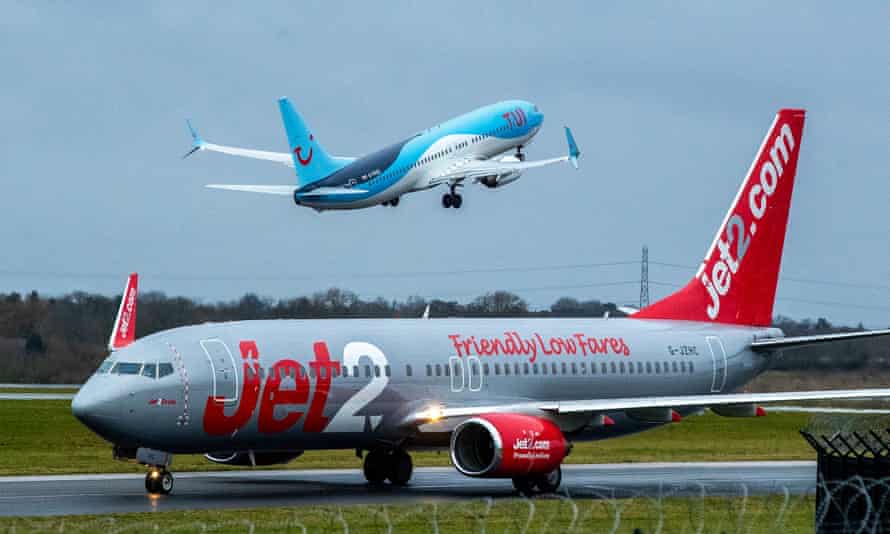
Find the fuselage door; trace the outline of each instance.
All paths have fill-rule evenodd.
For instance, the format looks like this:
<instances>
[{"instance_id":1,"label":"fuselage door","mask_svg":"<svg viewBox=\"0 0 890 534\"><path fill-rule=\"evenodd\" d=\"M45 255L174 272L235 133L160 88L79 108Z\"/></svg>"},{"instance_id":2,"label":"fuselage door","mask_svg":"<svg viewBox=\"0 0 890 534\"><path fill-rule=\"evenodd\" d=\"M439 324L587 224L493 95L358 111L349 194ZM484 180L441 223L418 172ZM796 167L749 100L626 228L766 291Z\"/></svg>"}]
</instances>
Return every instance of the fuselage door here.
<instances>
[{"instance_id":1,"label":"fuselage door","mask_svg":"<svg viewBox=\"0 0 890 534\"><path fill-rule=\"evenodd\" d=\"M722 391L725 385L727 376L727 358L723 344L719 337L713 336L707 336L706 339L711 353L713 365L713 371L711 391L714 393Z\"/></svg>"},{"instance_id":2,"label":"fuselage door","mask_svg":"<svg viewBox=\"0 0 890 534\"><path fill-rule=\"evenodd\" d=\"M237 370L233 355L224 342L219 339L207 339L199 342L210 364L210 370L212 378L211 391L213 397L226 403L232 403L237 402L239 389Z\"/></svg>"},{"instance_id":3,"label":"fuselage door","mask_svg":"<svg viewBox=\"0 0 890 534\"><path fill-rule=\"evenodd\" d=\"M465 386L464 367L462 359L456 356L451 356L449 359L449 365L451 369L450 376L451 374L451 392L459 392L463 390Z\"/></svg>"},{"instance_id":4,"label":"fuselage door","mask_svg":"<svg viewBox=\"0 0 890 534\"><path fill-rule=\"evenodd\" d=\"M468 380L468 389L471 391L480 391L482 387L482 369L481 362L478 356L467 356Z\"/></svg>"}]
</instances>

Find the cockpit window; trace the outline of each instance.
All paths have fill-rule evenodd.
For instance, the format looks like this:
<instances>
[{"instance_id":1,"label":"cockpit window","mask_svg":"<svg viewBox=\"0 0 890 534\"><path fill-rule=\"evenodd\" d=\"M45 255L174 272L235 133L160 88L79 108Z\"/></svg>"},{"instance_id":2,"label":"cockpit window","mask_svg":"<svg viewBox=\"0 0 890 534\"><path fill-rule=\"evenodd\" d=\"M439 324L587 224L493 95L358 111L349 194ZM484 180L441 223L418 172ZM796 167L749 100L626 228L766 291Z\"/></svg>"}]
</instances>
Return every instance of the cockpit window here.
<instances>
[{"instance_id":1,"label":"cockpit window","mask_svg":"<svg viewBox=\"0 0 890 534\"><path fill-rule=\"evenodd\" d=\"M100 366L98 370L97 369L97 374L104 374L108 372L114 364L116 362L112 361L114 360L106 359Z\"/></svg>"},{"instance_id":2,"label":"cockpit window","mask_svg":"<svg viewBox=\"0 0 890 534\"><path fill-rule=\"evenodd\" d=\"M142 376L154 379L156 378L157 365L153 363L146 363L143 367L141 372Z\"/></svg>"},{"instance_id":3,"label":"cockpit window","mask_svg":"<svg viewBox=\"0 0 890 534\"><path fill-rule=\"evenodd\" d=\"M139 363L119 362L116 368L117 373L123 375L136 375L140 374L143 364Z\"/></svg>"},{"instance_id":4,"label":"cockpit window","mask_svg":"<svg viewBox=\"0 0 890 534\"><path fill-rule=\"evenodd\" d=\"M158 366L158 378L162 378L171 374L173 374L174 370L171 363L160 363Z\"/></svg>"}]
</instances>

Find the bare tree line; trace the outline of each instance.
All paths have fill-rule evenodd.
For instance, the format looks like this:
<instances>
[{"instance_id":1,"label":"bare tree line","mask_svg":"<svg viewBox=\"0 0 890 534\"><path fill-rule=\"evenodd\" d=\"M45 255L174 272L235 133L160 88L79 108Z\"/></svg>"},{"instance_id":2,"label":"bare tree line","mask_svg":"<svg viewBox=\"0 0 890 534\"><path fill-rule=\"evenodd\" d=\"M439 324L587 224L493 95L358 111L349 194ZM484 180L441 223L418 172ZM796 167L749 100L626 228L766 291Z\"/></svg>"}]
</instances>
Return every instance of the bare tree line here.
<instances>
[{"instance_id":1,"label":"bare tree line","mask_svg":"<svg viewBox=\"0 0 890 534\"><path fill-rule=\"evenodd\" d=\"M623 315L613 303L564 297L558 299L546 310L532 311L523 299L511 292L497 291L480 296L466 304L455 301L430 300L414 297L405 300L363 299L348 290L333 288L310 295L278 300L247 294L235 301L204 303L183 297L169 297L162 293L152 292L140 295L136 335L141 337L158 331L190 324L236 320L294 318L375 318L420 317L428 303L433 317L601 317L608 312L613 318ZM24 296L17 293L0 294L0 382L57 383L79 383L86 379L107 355L105 346L120 298L82 292L75 292L59 297L43 297L33 292ZM777 362L781 368L858 368L870 366L890 367L890 350L877 342L843 343L840 350L813 349L797 351ZM862 328L836 327L824 319L796 321L779 316L775 323L789 335L805 335L857 330Z\"/></svg>"}]
</instances>

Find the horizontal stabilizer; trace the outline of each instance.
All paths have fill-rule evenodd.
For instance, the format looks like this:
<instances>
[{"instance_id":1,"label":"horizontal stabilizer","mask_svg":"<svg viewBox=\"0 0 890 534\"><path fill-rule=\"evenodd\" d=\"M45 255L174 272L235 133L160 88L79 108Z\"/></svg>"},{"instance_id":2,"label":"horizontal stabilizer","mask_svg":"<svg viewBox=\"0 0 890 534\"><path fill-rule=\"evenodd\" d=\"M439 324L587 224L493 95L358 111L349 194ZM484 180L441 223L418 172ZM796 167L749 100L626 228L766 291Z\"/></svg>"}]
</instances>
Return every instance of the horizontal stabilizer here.
<instances>
[{"instance_id":1,"label":"horizontal stabilizer","mask_svg":"<svg viewBox=\"0 0 890 534\"><path fill-rule=\"evenodd\" d=\"M218 189L242 192L247 192L267 194L287 196L292 196L295 190L295 186L291 185L247 185L225 184L207 184L206 188Z\"/></svg>"}]
</instances>

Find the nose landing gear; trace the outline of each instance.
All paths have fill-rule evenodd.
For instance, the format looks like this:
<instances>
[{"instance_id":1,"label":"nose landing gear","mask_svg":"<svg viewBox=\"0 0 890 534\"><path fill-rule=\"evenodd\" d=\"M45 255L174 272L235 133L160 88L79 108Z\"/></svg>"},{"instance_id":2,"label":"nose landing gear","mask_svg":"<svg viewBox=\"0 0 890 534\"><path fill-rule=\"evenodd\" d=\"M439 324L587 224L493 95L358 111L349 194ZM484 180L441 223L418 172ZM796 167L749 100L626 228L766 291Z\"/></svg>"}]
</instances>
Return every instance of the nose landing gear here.
<instances>
[{"instance_id":1,"label":"nose landing gear","mask_svg":"<svg viewBox=\"0 0 890 534\"><path fill-rule=\"evenodd\" d=\"M174 479L172 474L164 468L152 467L146 475L145 482L146 491L151 494L158 494L167 495L172 492L174 484Z\"/></svg>"}]
</instances>

